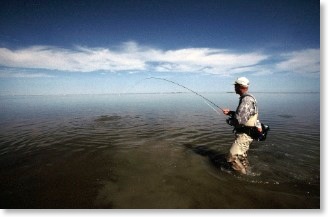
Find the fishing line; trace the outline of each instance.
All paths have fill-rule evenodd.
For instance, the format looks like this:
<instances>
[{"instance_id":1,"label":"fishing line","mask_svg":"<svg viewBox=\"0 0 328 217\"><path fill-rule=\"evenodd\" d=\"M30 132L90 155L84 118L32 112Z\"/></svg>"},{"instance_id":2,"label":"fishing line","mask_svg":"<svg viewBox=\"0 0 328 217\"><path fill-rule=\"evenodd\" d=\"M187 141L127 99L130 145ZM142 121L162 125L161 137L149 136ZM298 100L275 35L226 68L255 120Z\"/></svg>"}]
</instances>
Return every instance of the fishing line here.
<instances>
[{"instance_id":1,"label":"fishing line","mask_svg":"<svg viewBox=\"0 0 328 217\"><path fill-rule=\"evenodd\" d=\"M223 111L223 109L207 98L193 90L178 83L164 78L152 77L148 77L150 78L146 78L145 80L149 79L153 79L162 80L176 85L188 90L189 91L197 95L202 98L206 101ZM216 111L211 105L211 109L212 107L217 113L217 109ZM208 103L206 104L210 105Z\"/></svg>"},{"instance_id":2,"label":"fishing line","mask_svg":"<svg viewBox=\"0 0 328 217\"><path fill-rule=\"evenodd\" d=\"M220 114L217 109L216 109L206 101L204 100L205 103L217 113Z\"/></svg>"}]
</instances>

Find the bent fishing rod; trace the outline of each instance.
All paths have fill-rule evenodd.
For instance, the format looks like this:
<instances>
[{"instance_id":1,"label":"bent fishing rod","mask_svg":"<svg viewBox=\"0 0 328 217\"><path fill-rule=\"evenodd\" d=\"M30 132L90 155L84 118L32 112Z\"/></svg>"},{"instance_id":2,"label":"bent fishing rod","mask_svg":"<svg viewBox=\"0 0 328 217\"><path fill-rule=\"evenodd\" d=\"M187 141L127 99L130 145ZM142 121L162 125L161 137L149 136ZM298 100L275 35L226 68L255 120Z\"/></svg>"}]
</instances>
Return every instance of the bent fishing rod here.
<instances>
[{"instance_id":1,"label":"bent fishing rod","mask_svg":"<svg viewBox=\"0 0 328 217\"><path fill-rule=\"evenodd\" d=\"M222 111L224 110L219 106L207 98L191 89L182 85L178 83L164 78L153 77L149 77L144 80L149 79L154 79L161 80L174 84L183 88L197 95L202 98L206 101L210 103L221 110Z\"/></svg>"}]
</instances>

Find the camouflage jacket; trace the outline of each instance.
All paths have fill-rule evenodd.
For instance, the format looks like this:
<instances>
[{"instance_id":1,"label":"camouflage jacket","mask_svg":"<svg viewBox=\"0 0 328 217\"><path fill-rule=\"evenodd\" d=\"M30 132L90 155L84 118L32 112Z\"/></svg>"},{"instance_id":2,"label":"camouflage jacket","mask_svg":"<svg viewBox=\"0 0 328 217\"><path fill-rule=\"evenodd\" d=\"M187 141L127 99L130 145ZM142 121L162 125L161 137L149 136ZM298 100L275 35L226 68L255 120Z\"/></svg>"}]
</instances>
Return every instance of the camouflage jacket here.
<instances>
[{"instance_id":1,"label":"camouflage jacket","mask_svg":"<svg viewBox=\"0 0 328 217\"><path fill-rule=\"evenodd\" d=\"M250 94L246 93L242 95L239 100L239 104L235 112L232 112L236 121L235 124L235 126L244 125L250 118L252 116L258 113L258 109L256 100L254 96Z\"/></svg>"}]
</instances>

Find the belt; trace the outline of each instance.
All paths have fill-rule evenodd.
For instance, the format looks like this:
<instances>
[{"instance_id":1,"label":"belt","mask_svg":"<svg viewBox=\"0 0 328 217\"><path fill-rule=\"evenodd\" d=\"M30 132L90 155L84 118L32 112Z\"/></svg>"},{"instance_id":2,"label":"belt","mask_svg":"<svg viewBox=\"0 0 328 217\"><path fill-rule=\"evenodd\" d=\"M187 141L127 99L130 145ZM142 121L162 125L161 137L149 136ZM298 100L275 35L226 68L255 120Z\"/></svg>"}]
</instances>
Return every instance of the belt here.
<instances>
[{"instance_id":1,"label":"belt","mask_svg":"<svg viewBox=\"0 0 328 217\"><path fill-rule=\"evenodd\" d=\"M255 132L256 134L257 132L257 128L255 127L248 127L244 126L242 127L234 128L234 132L237 133L244 133L248 135L249 136L253 137Z\"/></svg>"}]
</instances>

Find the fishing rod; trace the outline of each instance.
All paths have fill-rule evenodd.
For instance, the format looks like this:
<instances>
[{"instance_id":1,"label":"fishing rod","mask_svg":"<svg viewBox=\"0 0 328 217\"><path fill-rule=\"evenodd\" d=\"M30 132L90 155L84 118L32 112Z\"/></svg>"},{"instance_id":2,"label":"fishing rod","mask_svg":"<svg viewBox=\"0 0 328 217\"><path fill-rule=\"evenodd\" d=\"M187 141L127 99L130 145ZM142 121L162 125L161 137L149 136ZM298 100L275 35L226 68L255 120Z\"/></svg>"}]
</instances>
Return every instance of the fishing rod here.
<instances>
[{"instance_id":1,"label":"fishing rod","mask_svg":"<svg viewBox=\"0 0 328 217\"><path fill-rule=\"evenodd\" d=\"M205 104L206 103L214 110L218 113L218 112L215 108L210 105L211 104L218 108L222 111L224 111L223 109L213 102L207 98L198 93L193 90L178 83L164 78L153 77L149 77L143 80L152 79L162 80L176 85L188 90L189 91L197 95L205 100ZM265 124L261 123L262 131L263 132L259 133L257 127L255 127L256 131L256 132L253 136L252 134L252 138L258 140L258 141L262 141L266 140L267 135L270 128L268 125L263 125ZM229 119L227 119L227 122L229 125L228 121L232 118L231 115ZM254 126L253 129L254 131Z\"/></svg>"},{"instance_id":2,"label":"fishing rod","mask_svg":"<svg viewBox=\"0 0 328 217\"><path fill-rule=\"evenodd\" d=\"M188 90L189 91L197 95L202 98L206 101L210 103L221 110L222 112L223 110L223 109L213 102L207 98L191 89L180 84L176 82L163 78L154 77L150 77L145 79L153 79L162 80L176 85Z\"/></svg>"}]
</instances>

